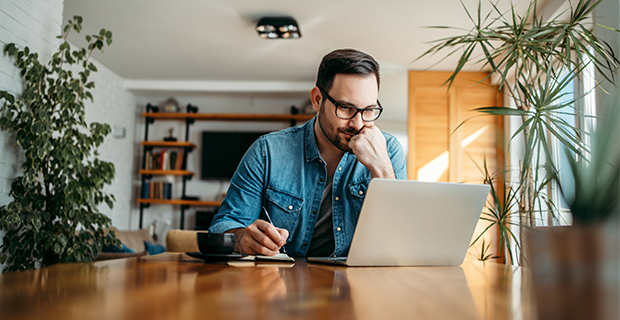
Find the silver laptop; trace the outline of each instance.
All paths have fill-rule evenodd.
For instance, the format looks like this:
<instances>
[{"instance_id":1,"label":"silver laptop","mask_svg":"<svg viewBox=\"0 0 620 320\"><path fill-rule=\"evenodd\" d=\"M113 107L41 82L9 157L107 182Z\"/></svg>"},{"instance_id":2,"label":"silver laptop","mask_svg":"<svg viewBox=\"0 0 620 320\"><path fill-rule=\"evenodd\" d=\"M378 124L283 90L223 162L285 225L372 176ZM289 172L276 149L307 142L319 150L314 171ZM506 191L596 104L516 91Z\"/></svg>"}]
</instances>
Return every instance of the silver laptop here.
<instances>
[{"instance_id":1,"label":"silver laptop","mask_svg":"<svg viewBox=\"0 0 620 320\"><path fill-rule=\"evenodd\" d=\"M331 263L349 266L457 266L462 264L490 189L489 185L450 183L422 182L409 180L371 179L347 257L329 258L308 257L309 262Z\"/></svg>"}]
</instances>

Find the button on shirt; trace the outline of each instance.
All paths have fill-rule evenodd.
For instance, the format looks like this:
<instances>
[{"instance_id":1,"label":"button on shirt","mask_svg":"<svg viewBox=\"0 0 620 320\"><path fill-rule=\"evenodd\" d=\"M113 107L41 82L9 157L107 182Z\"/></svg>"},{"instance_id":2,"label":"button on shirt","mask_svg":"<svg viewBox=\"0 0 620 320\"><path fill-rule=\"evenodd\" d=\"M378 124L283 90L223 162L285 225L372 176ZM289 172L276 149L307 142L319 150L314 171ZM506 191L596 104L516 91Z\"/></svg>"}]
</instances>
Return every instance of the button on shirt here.
<instances>
[{"instance_id":1,"label":"button on shirt","mask_svg":"<svg viewBox=\"0 0 620 320\"><path fill-rule=\"evenodd\" d=\"M290 128L262 136L248 149L231 180L230 187L208 231L219 233L232 229L246 227L259 218L262 205L267 209L275 226L289 231L286 247L287 253L294 257L304 257L309 247L317 220L317 214L312 214L319 210L327 176L327 168L319 153L314 132L316 117L302 126ZM334 232L334 256L347 256L361 208L371 176L369 170L359 162L353 152L345 152L333 177L332 187L333 225L340 229ZM388 152L397 179L406 179L406 160L401 145L394 136L384 133Z\"/></svg>"}]
</instances>

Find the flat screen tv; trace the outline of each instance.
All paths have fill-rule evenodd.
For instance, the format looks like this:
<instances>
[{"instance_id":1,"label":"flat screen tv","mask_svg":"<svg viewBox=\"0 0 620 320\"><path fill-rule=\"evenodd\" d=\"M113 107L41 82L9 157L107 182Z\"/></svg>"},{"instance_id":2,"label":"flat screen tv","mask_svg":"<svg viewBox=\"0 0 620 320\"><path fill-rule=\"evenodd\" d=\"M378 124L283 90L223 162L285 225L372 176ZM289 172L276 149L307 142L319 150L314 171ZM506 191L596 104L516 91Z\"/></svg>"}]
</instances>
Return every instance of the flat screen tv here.
<instances>
[{"instance_id":1,"label":"flat screen tv","mask_svg":"<svg viewBox=\"0 0 620 320\"><path fill-rule=\"evenodd\" d=\"M227 180L231 178L243 156L250 146L262 135L268 132L225 132L203 131L202 134L201 169L201 179L206 180Z\"/></svg>"}]
</instances>

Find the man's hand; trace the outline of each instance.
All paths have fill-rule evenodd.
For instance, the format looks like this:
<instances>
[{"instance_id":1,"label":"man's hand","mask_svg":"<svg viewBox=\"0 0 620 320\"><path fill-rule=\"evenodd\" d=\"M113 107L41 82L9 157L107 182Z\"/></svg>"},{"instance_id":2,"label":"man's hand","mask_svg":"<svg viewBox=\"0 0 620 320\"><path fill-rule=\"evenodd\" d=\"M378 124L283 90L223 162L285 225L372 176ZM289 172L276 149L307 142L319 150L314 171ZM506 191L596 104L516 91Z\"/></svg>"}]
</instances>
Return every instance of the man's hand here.
<instances>
[{"instance_id":1,"label":"man's hand","mask_svg":"<svg viewBox=\"0 0 620 320\"><path fill-rule=\"evenodd\" d=\"M366 166L370 170L372 178L390 178L395 179L393 167L387 149L386 140L380 129L372 124L365 127L356 135L351 138L348 145L356 156L359 162Z\"/></svg>"},{"instance_id":2,"label":"man's hand","mask_svg":"<svg viewBox=\"0 0 620 320\"><path fill-rule=\"evenodd\" d=\"M245 254L255 255L257 254L271 256L278 254L281 247L285 244L289 234L286 229L277 228L268 222L260 219L245 228L240 228L227 231L228 232L237 233L237 243L235 249L235 251Z\"/></svg>"}]
</instances>

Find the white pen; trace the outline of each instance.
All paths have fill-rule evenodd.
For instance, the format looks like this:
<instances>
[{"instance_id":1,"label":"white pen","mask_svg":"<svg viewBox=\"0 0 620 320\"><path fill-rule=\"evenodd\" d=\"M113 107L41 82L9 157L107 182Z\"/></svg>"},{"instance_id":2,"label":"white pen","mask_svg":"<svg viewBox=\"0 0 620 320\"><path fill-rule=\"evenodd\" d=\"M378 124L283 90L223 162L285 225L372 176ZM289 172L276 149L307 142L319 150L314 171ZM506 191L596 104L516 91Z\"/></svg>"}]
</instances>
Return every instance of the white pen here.
<instances>
[{"instance_id":1,"label":"white pen","mask_svg":"<svg viewBox=\"0 0 620 320\"><path fill-rule=\"evenodd\" d=\"M262 208L267 218L269 223L273 226L275 227L275 226L272 221L269 214L264 206ZM281 247L284 253L287 254L286 250L284 246Z\"/></svg>"}]
</instances>

